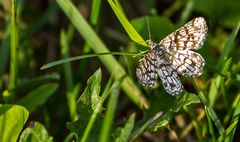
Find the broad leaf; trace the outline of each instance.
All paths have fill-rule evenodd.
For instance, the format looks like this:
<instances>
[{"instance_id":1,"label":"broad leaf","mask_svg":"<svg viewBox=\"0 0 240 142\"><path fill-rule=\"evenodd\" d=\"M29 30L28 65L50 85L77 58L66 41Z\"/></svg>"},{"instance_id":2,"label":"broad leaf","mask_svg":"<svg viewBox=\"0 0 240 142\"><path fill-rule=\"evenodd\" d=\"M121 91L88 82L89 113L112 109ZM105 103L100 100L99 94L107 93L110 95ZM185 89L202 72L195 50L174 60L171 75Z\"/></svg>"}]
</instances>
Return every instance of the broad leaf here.
<instances>
[{"instance_id":1,"label":"broad leaf","mask_svg":"<svg viewBox=\"0 0 240 142\"><path fill-rule=\"evenodd\" d=\"M83 93L79 98L77 102L77 111L79 115L79 119L75 121L68 123L67 126L71 131L77 133L77 134L80 140L83 135L84 131L86 128L90 118L93 113L94 109L95 111L96 106L100 99L99 96L101 84L102 76L101 70L99 69L88 79L87 86ZM91 141L97 141L102 120L101 116L99 115L97 115L96 121L94 127L94 129L92 130L88 140Z\"/></svg>"},{"instance_id":2,"label":"broad leaf","mask_svg":"<svg viewBox=\"0 0 240 142\"><path fill-rule=\"evenodd\" d=\"M29 113L24 107L16 105L1 105L0 103L0 141L3 142L13 142L17 141L17 139L24 125L27 120Z\"/></svg>"},{"instance_id":3,"label":"broad leaf","mask_svg":"<svg viewBox=\"0 0 240 142\"><path fill-rule=\"evenodd\" d=\"M30 112L34 111L37 106L41 105L46 102L49 97L55 92L58 86L58 84L54 83L50 83L42 85L41 86L31 92L25 97L20 100L19 100L18 104L19 104L26 107Z\"/></svg>"},{"instance_id":4,"label":"broad leaf","mask_svg":"<svg viewBox=\"0 0 240 142\"><path fill-rule=\"evenodd\" d=\"M19 141L22 142L53 142L53 137L49 136L48 132L47 131L43 125L41 123L37 122L30 122L30 126L23 131L20 137Z\"/></svg>"},{"instance_id":5,"label":"broad leaf","mask_svg":"<svg viewBox=\"0 0 240 142\"><path fill-rule=\"evenodd\" d=\"M135 114L132 114L128 119L126 123L125 122L125 126L121 128L119 127L115 130L114 135L115 142L128 142L128 140L133 129L133 128L135 121Z\"/></svg>"}]
</instances>

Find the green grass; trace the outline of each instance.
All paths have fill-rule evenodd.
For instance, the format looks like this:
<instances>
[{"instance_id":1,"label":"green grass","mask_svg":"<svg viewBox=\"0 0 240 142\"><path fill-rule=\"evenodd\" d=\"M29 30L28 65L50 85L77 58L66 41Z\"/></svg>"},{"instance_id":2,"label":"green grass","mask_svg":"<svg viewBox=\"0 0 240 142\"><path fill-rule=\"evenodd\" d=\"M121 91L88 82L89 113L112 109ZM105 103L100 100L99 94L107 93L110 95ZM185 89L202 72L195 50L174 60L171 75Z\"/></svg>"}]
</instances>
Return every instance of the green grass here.
<instances>
[{"instance_id":1,"label":"green grass","mask_svg":"<svg viewBox=\"0 0 240 142\"><path fill-rule=\"evenodd\" d=\"M224 141L229 142L238 141L238 129L240 110L240 89L239 85L240 62L239 58L240 50L239 42L240 14L238 0L228 1L222 1L221 5L213 1L204 0L200 1L175 1L167 4L156 1L141 1L137 2L112 0L105 1L99 0L83 1L57 0L53 2L44 3L43 1L28 2L11 0L11 3L0 3L3 8L1 17L5 24L0 26L1 33L0 64L0 91L2 95L0 99L0 141L50 141L60 141L69 142L74 140L83 142L94 141L104 142L109 141L123 142L134 141L171 141L174 137L176 141ZM206 19L208 26L208 35L203 47L198 51L204 58L206 62L203 74L197 78L180 77L187 92L180 95L171 96L166 93L160 82L154 88L142 87L136 79L135 71L139 61L147 51L145 40L150 38L157 42L193 18L201 15ZM43 7L36 7L35 3Z\"/></svg>"}]
</instances>

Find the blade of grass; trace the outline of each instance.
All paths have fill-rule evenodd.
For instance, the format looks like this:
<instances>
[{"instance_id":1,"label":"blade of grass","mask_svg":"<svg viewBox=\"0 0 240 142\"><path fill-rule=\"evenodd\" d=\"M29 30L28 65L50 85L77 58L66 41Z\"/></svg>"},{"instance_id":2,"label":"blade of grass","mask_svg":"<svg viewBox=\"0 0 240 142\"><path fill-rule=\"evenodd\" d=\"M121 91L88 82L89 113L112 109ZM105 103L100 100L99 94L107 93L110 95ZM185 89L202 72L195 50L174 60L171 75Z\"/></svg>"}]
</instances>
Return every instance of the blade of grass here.
<instances>
[{"instance_id":1,"label":"blade of grass","mask_svg":"<svg viewBox=\"0 0 240 142\"><path fill-rule=\"evenodd\" d=\"M225 133L225 130L220 120L217 116L215 112L211 106L210 105L202 91L201 92L193 79L192 81L193 85L197 91L199 95L199 97L201 100L201 101L206 108L209 112L208 114L206 111L206 115L210 114L209 115L210 119L211 118L215 125L218 129L219 134L221 134L221 135Z\"/></svg>"},{"instance_id":2,"label":"blade of grass","mask_svg":"<svg viewBox=\"0 0 240 142\"><path fill-rule=\"evenodd\" d=\"M186 21L189 17L193 9L193 8L195 1L196 0L189 0L186 5L182 13L181 12L181 16L179 24L184 25L182 24L186 23Z\"/></svg>"},{"instance_id":3,"label":"blade of grass","mask_svg":"<svg viewBox=\"0 0 240 142\"><path fill-rule=\"evenodd\" d=\"M234 141L233 136L234 138L234 134L238 123L238 120L236 120L232 122L228 128L227 128L225 133L219 136L221 137L218 138L218 142L226 141L227 142L233 142ZM226 136L230 136L229 135L233 138L228 139L228 138L225 139Z\"/></svg>"},{"instance_id":4,"label":"blade of grass","mask_svg":"<svg viewBox=\"0 0 240 142\"><path fill-rule=\"evenodd\" d=\"M71 67L70 63L67 63L63 65L64 75L66 81L67 97L67 102L70 115L71 119L71 120L75 120L77 118L76 103L77 96L80 89L80 85L78 84L75 86L73 86L73 80ZM60 40L61 50L62 58L68 58L69 56L69 43L72 38L73 32L73 26L69 25L68 31L66 34L64 30L61 31L60 36Z\"/></svg>"},{"instance_id":5,"label":"blade of grass","mask_svg":"<svg viewBox=\"0 0 240 142\"><path fill-rule=\"evenodd\" d=\"M66 34L63 29L60 34L60 40L61 50L62 58L69 58L69 51L68 40L66 36ZM67 90L71 90L73 86L72 72L71 67L69 61L67 64L66 62L63 66L65 79L67 87L66 86Z\"/></svg>"},{"instance_id":6,"label":"blade of grass","mask_svg":"<svg viewBox=\"0 0 240 142\"><path fill-rule=\"evenodd\" d=\"M107 52L105 53L100 53L90 54L77 56L64 59L63 59L49 63L48 63L44 65L40 68L42 70L55 66L66 63L77 60L89 58L93 57L97 57L105 55L122 55L133 56L137 54L137 52L129 52L131 53L127 52Z\"/></svg>"},{"instance_id":7,"label":"blade of grass","mask_svg":"<svg viewBox=\"0 0 240 142\"><path fill-rule=\"evenodd\" d=\"M217 128L220 135L223 135L225 132L225 130L220 120L217 116L215 112L211 106L209 104L207 100L202 91L200 91L199 94L199 96L204 106L205 106L209 113L206 113L206 115L210 115L209 116L214 123Z\"/></svg>"},{"instance_id":8,"label":"blade of grass","mask_svg":"<svg viewBox=\"0 0 240 142\"><path fill-rule=\"evenodd\" d=\"M13 89L15 87L17 79L17 40L16 33L17 35L15 20L16 16L15 9L15 0L11 0L11 5L12 3L11 8L11 47L10 64L10 74L9 85L9 89Z\"/></svg>"},{"instance_id":9,"label":"blade of grass","mask_svg":"<svg viewBox=\"0 0 240 142\"><path fill-rule=\"evenodd\" d=\"M123 9L119 1L120 0L114 0L114 2L120 12L126 17Z\"/></svg>"},{"instance_id":10,"label":"blade of grass","mask_svg":"<svg viewBox=\"0 0 240 142\"><path fill-rule=\"evenodd\" d=\"M90 19L91 24L93 24L95 26L97 24L99 16L101 6L102 0L93 0L92 6L91 10L92 8Z\"/></svg>"},{"instance_id":11,"label":"blade of grass","mask_svg":"<svg viewBox=\"0 0 240 142\"><path fill-rule=\"evenodd\" d=\"M78 84L75 86L73 86L73 80L71 67L70 63L67 63L63 65L64 77L66 82L66 86L67 92L66 91L67 98L67 102L70 115L71 119L71 120L75 120L77 118L76 101L78 93L80 89L80 85ZM60 37L61 52L62 58L68 58L69 56L69 43L72 38L73 34L73 26L69 25L67 34L64 30L61 30Z\"/></svg>"},{"instance_id":12,"label":"blade of grass","mask_svg":"<svg viewBox=\"0 0 240 142\"><path fill-rule=\"evenodd\" d=\"M144 45L142 46L147 46L146 42L143 39L134 28L127 19L121 11L120 9L119 11L119 9L112 0L108 0L108 2L110 5L112 9L116 15L122 25L127 33L128 33L129 37L135 42Z\"/></svg>"},{"instance_id":13,"label":"blade of grass","mask_svg":"<svg viewBox=\"0 0 240 142\"><path fill-rule=\"evenodd\" d=\"M206 107L208 106L204 106L204 107L206 114L208 122L209 129L211 136L211 140L214 142L216 141L216 138L213 126L212 121L210 117L210 113L208 108Z\"/></svg>"},{"instance_id":14,"label":"blade of grass","mask_svg":"<svg viewBox=\"0 0 240 142\"><path fill-rule=\"evenodd\" d=\"M109 140L110 133L112 126L115 112L117 105L117 103L120 89L119 91L119 87L120 85L119 83L121 82L117 81L116 82L114 87L113 85L113 89L112 89L110 97L108 103L106 111L106 113L101 130L100 137L99 141L102 142L108 142Z\"/></svg>"},{"instance_id":15,"label":"blade of grass","mask_svg":"<svg viewBox=\"0 0 240 142\"><path fill-rule=\"evenodd\" d=\"M92 4L91 13L90 19L90 23L93 28L96 28L98 21L100 13L101 6L102 0L93 0ZM88 65L88 60L81 60L79 63L78 72L77 70L78 74L77 79L80 80L82 80L82 78L86 72L86 68ZM83 54L89 54L91 51L91 49L89 45L87 44L89 43L85 43L83 47Z\"/></svg>"},{"instance_id":16,"label":"blade of grass","mask_svg":"<svg viewBox=\"0 0 240 142\"><path fill-rule=\"evenodd\" d=\"M222 92L224 102L225 104L226 109L230 110L231 108L230 102L231 103L229 100L229 97L226 93L225 85L225 81L224 81L226 77L230 67L232 60L232 58L226 60L222 69L221 75L222 73L220 84L221 94Z\"/></svg>"},{"instance_id":17,"label":"blade of grass","mask_svg":"<svg viewBox=\"0 0 240 142\"><path fill-rule=\"evenodd\" d=\"M237 104L233 106L235 107L235 109L232 116L231 124L226 131L229 131L230 130L229 134L226 138L225 140L228 141L235 141L233 140L236 130L237 124L239 120L240 114L240 91L236 97L238 99L236 100ZM219 139L222 139L220 135ZM235 104L234 102L233 104Z\"/></svg>"},{"instance_id":18,"label":"blade of grass","mask_svg":"<svg viewBox=\"0 0 240 142\"><path fill-rule=\"evenodd\" d=\"M67 97L68 107L71 119L71 120L75 120L77 117L77 112L76 107L77 109L76 105L77 107L76 103L77 97L80 90L80 85L78 84L74 86L75 87L71 89L73 90L69 90L67 93Z\"/></svg>"}]
</instances>

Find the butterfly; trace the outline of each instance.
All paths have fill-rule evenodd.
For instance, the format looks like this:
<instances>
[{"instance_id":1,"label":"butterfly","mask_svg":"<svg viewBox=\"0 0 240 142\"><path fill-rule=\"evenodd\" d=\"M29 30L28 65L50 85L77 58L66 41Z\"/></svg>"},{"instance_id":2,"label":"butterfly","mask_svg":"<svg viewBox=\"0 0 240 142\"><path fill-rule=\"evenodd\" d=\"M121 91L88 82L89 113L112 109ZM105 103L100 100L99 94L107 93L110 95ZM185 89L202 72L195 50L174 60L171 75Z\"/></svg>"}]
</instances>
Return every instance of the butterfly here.
<instances>
[{"instance_id":1,"label":"butterfly","mask_svg":"<svg viewBox=\"0 0 240 142\"><path fill-rule=\"evenodd\" d=\"M140 61L138 66L136 70L136 74L139 82L144 86L153 87L157 81L159 75L162 82L164 88L168 94L173 95L179 94L185 91L178 74L185 76L190 77L197 77L201 75L205 64L205 60L200 54L194 51L201 48L206 38L206 35L208 30L206 22L203 17L198 17L190 21L180 28L174 32L167 36L158 43L154 43L153 41L149 40L146 41L151 49Z\"/></svg>"}]
</instances>

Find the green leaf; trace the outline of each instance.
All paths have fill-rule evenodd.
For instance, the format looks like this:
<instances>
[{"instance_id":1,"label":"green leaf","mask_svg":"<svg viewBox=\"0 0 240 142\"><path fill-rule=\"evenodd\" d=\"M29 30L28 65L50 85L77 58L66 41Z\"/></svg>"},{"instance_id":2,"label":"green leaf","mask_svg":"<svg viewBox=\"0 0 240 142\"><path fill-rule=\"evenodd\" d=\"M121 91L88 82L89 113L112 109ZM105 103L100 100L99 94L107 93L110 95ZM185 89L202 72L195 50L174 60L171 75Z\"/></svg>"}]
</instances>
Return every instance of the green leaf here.
<instances>
[{"instance_id":1,"label":"green leaf","mask_svg":"<svg viewBox=\"0 0 240 142\"><path fill-rule=\"evenodd\" d=\"M119 127L115 130L113 138L115 139L112 141L119 142L128 142L128 140L133 129L135 121L135 114L132 114L128 119L126 123L125 122L125 126L121 128Z\"/></svg>"},{"instance_id":2,"label":"green leaf","mask_svg":"<svg viewBox=\"0 0 240 142\"><path fill-rule=\"evenodd\" d=\"M22 83L17 84L15 88L11 90L15 94L26 94L31 91L35 89L41 85L44 84L51 82L52 83L56 83L58 82L60 78L59 74L55 73L50 73L52 74L48 74L43 76L36 77L30 80L24 80L20 82Z\"/></svg>"},{"instance_id":3,"label":"green leaf","mask_svg":"<svg viewBox=\"0 0 240 142\"><path fill-rule=\"evenodd\" d=\"M156 42L158 43L162 39L168 35L172 32L174 31L175 27L169 19L165 17L159 16L148 16L149 25L150 29L148 29L147 20L146 21L147 17L145 16L144 17L138 18L137 18L131 21L131 23L134 27L144 38L144 39L148 39L150 38ZM149 34L148 32L150 32L150 35ZM152 36L150 37L148 36Z\"/></svg>"},{"instance_id":4,"label":"green leaf","mask_svg":"<svg viewBox=\"0 0 240 142\"><path fill-rule=\"evenodd\" d=\"M78 136L80 141L86 128L90 118L96 108L97 105L100 99L99 95L101 86L102 74L100 69L98 69L88 80L87 85L83 93L79 98L77 102L77 111L79 115L79 119L75 121L67 123L67 127L73 132L75 132ZM96 122L94 126L94 128L91 132L88 141L97 141L98 139L100 127L102 123L102 118L98 113L96 117ZM100 108L99 111L100 113L102 110L102 108Z\"/></svg>"},{"instance_id":5,"label":"green leaf","mask_svg":"<svg viewBox=\"0 0 240 142\"><path fill-rule=\"evenodd\" d=\"M135 139L138 136L142 133L148 130L152 131L156 131L159 128L167 125L172 119L174 115L174 113L178 111L184 103L187 97L187 93L183 94L178 97L169 96L171 95L165 93L159 94L156 91L156 94L152 95L151 100L150 98L151 104L151 105L149 109L144 111L144 116L142 120L138 122L137 123L134 129L134 131L131 135L131 140Z\"/></svg>"},{"instance_id":6,"label":"green leaf","mask_svg":"<svg viewBox=\"0 0 240 142\"><path fill-rule=\"evenodd\" d=\"M30 122L30 126L23 131L20 137L19 142L53 142L53 137L49 136L48 132L47 131L43 125L41 123L37 122Z\"/></svg>"},{"instance_id":7,"label":"green leaf","mask_svg":"<svg viewBox=\"0 0 240 142\"><path fill-rule=\"evenodd\" d=\"M0 141L3 142L13 142L17 141L17 139L23 127L27 120L29 113L24 107L16 105L1 105L0 103Z\"/></svg>"},{"instance_id":8,"label":"green leaf","mask_svg":"<svg viewBox=\"0 0 240 142\"><path fill-rule=\"evenodd\" d=\"M192 93L188 93L187 99L186 100L183 105L188 105L197 103L201 103L200 99L197 95Z\"/></svg>"},{"instance_id":9,"label":"green leaf","mask_svg":"<svg viewBox=\"0 0 240 142\"><path fill-rule=\"evenodd\" d=\"M30 112L34 111L37 106L41 105L46 102L47 99L55 92L58 87L58 84L54 83L49 83L42 85L28 94L28 95L18 101L18 104L23 106L27 108Z\"/></svg>"},{"instance_id":10,"label":"green leaf","mask_svg":"<svg viewBox=\"0 0 240 142\"><path fill-rule=\"evenodd\" d=\"M142 133L148 130L152 131L156 131L161 127L165 126L170 123L176 111L177 113L183 105L189 105L195 103L200 103L200 100L198 96L194 94L190 93L186 93L179 95L175 97L171 96L170 95L165 93L166 94L158 94L154 95L151 99L151 105L149 109L145 111L144 112L144 119L137 123L135 130L131 136L131 140L132 140Z\"/></svg>"}]
</instances>

